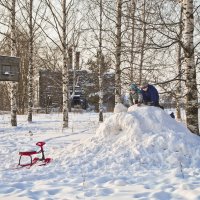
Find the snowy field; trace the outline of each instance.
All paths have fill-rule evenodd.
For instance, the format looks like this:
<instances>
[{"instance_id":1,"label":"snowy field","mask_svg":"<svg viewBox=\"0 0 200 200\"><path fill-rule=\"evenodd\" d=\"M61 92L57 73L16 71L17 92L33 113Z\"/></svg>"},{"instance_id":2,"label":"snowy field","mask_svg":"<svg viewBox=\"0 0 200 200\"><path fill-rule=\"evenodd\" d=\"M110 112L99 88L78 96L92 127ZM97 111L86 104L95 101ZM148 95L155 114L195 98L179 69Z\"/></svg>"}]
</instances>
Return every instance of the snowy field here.
<instances>
[{"instance_id":1,"label":"snowy field","mask_svg":"<svg viewBox=\"0 0 200 200\"><path fill-rule=\"evenodd\" d=\"M98 113L69 113L70 120L68 129L62 131L62 114L38 114L33 116L33 123L27 123L27 116L18 116L18 127L10 127L10 115L0 115L0 200L73 200L78 199L87 200L130 200L134 199L139 200L200 200L200 137L190 133L183 124L171 118L168 113L159 108L151 107L139 107L131 106L128 111L118 112L122 110L119 106L114 113L105 113L105 119L103 123L98 124ZM39 150L35 144L39 141L45 141L46 145L44 146L45 156L54 159L48 165L42 166L34 165L29 168L17 168L20 151Z\"/></svg>"}]
</instances>

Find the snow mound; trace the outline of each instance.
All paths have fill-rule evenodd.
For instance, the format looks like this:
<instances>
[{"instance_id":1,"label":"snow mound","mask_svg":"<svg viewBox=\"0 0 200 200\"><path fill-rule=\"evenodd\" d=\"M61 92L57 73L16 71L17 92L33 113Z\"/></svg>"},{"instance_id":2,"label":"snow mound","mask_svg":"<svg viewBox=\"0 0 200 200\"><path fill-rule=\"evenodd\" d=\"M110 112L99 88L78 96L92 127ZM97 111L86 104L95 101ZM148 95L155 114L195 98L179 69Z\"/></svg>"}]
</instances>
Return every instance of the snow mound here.
<instances>
[{"instance_id":1,"label":"snow mound","mask_svg":"<svg viewBox=\"0 0 200 200\"><path fill-rule=\"evenodd\" d=\"M137 135L141 135L147 133L149 135L156 132L158 135L163 132L168 132L169 130L173 131L178 132L190 133L188 129L182 124L178 122L172 118L163 110L159 108L151 106L143 106L139 107L136 105L132 105L134 106L129 107L128 112L123 112L117 113L113 115L104 121L104 122L97 131L97 134L106 136L111 134L118 134L119 130L123 131L129 136L134 137Z\"/></svg>"},{"instance_id":2,"label":"snow mound","mask_svg":"<svg viewBox=\"0 0 200 200\"><path fill-rule=\"evenodd\" d=\"M163 168L167 169L170 168L183 168L200 167L199 154L200 156L200 138L189 131L184 125L172 118L161 108L144 106L142 107L132 106L128 112L124 112L116 113L107 118L99 127L97 130L96 135L86 142L82 144L73 151L73 159L69 159L71 163L81 159L90 172L94 172L96 170L116 171L121 174L131 173L134 170L141 170L141 168L148 169Z\"/></svg>"},{"instance_id":3,"label":"snow mound","mask_svg":"<svg viewBox=\"0 0 200 200\"><path fill-rule=\"evenodd\" d=\"M124 104L118 103L115 105L114 112L114 113L127 112L128 108L123 105Z\"/></svg>"}]
</instances>

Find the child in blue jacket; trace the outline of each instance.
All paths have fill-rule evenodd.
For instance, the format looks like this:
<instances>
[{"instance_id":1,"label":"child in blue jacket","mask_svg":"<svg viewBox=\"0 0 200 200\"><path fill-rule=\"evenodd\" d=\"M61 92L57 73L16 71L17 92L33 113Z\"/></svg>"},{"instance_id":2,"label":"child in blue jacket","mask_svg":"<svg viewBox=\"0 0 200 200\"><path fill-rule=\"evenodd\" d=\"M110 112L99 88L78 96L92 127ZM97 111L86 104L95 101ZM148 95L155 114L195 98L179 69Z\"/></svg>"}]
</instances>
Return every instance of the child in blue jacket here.
<instances>
[{"instance_id":1,"label":"child in blue jacket","mask_svg":"<svg viewBox=\"0 0 200 200\"><path fill-rule=\"evenodd\" d=\"M160 108L164 109L163 107L159 105L159 95L157 90L154 86L147 83L148 82L143 82L141 86L141 90L143 98L143 100L144 104L152 106L160 107Z\"/></svg>"}]
</instances>

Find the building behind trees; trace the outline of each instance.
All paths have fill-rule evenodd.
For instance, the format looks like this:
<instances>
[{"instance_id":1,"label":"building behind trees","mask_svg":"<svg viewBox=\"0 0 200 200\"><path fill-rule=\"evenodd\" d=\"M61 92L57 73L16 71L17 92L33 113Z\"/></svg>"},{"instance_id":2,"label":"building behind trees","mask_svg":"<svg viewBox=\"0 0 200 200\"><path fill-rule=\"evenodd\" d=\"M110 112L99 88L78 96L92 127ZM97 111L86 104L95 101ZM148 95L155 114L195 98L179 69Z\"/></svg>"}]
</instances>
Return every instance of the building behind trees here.
<instances>
[{"instance_id":1,"label":"building behind trees","mask_svg":"<svg viewBox=\"0 0 200 200\"><path fill-rule=\"evenodd\" d=\"M62 109L62 73L59 71L44 70L40 70L37 75L35 79L34 105L34 107L39 113L45 110L49 112L53 108L59 108L60 112ZM97 76L96 74L86 70L76 70L74 73L74 70L69 70L69 81L70 103L69 107L76 108L76 107L84 109L95 110L93 111L98 111L98 87L96 84ZM114 107L114 73L105 73L104 76L104 107L106 111L113 111ZM75 77L74 75L75 72Z\"/></svg>"}]
</instances>

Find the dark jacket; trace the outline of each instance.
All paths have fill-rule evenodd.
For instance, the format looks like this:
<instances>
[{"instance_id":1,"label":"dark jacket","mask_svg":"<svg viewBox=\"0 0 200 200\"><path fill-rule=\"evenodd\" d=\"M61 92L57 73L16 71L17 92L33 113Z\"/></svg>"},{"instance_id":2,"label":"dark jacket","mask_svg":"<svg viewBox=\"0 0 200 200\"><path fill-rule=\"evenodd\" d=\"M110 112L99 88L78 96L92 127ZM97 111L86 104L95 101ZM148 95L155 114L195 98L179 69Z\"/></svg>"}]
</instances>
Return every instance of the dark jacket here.
<instances>
[{"instance_id":1,"label":"dark jacket","mask_svg":"<svg viewBox=\"0 0 200 200\"><path fill-rule=\"evenodd\" d=\"M144 103L150 105L155 106L159 106L159 95L157 89L152 85L148 85L148 87L147 91L142 90L142 94Z\"/></svg>"}]
</instances>

